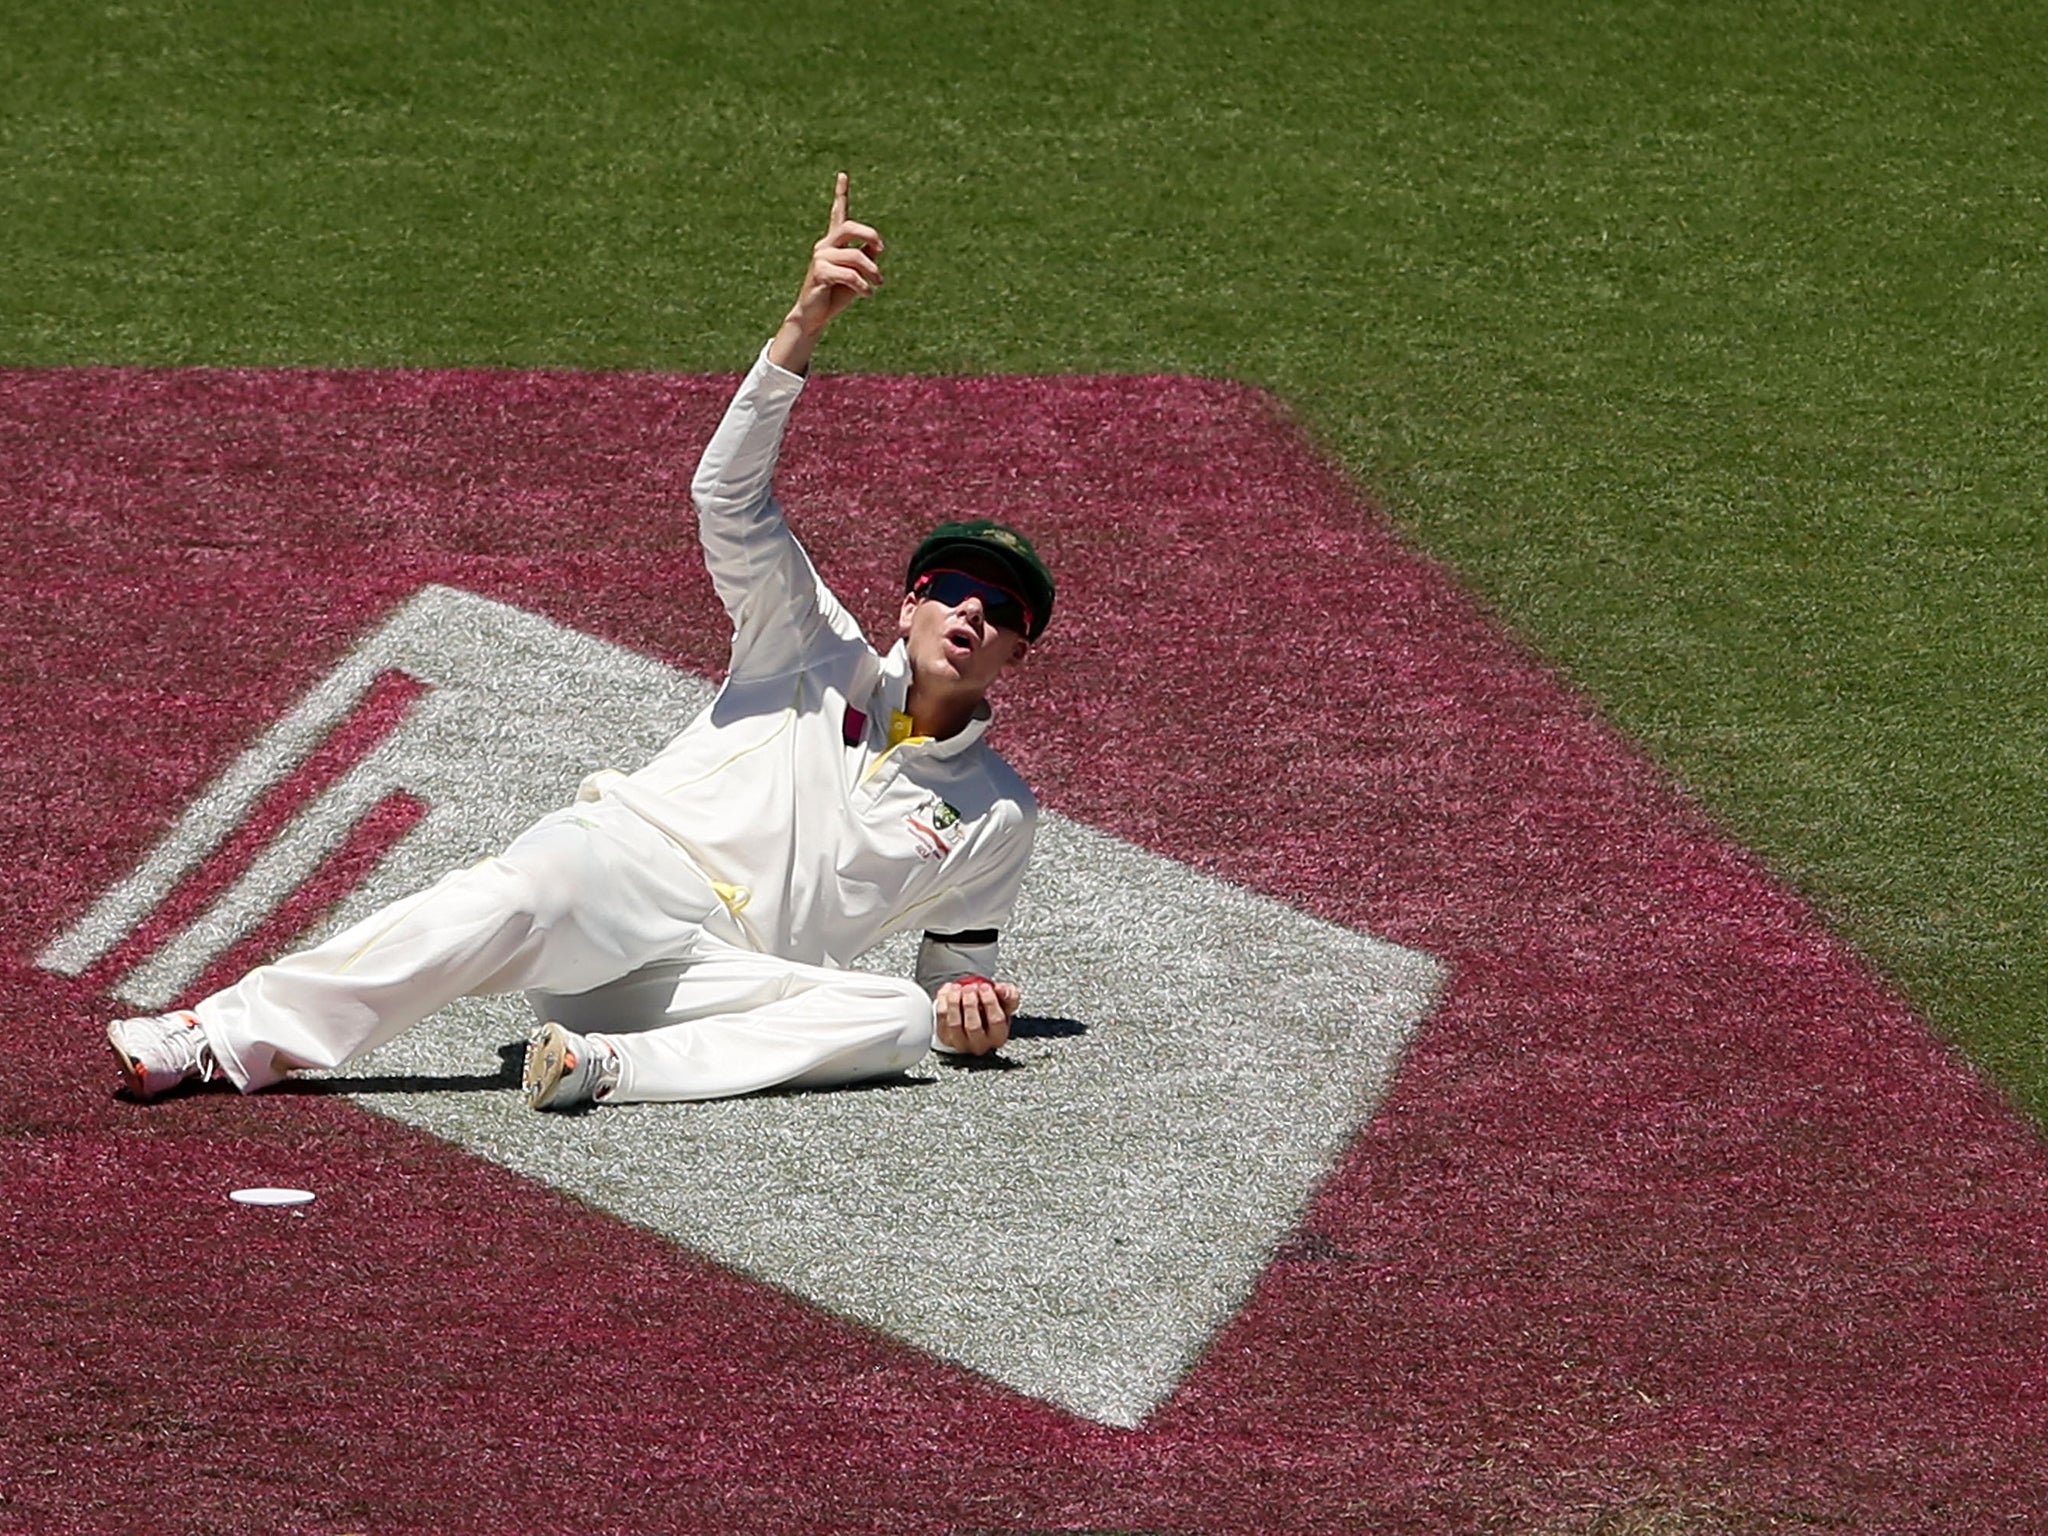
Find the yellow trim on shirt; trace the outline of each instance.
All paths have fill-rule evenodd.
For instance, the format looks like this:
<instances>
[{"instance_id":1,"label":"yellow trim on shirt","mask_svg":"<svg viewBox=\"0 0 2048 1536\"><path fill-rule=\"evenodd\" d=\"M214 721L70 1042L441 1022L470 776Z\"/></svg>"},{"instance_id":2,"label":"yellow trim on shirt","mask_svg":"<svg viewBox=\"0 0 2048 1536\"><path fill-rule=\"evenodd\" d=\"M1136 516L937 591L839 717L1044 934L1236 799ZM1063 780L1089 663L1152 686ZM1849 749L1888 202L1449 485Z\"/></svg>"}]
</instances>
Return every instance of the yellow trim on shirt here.
<instances>
[{"instance_id":1,"label":"yellow trim on shirt","mask_svg":"<svg viewBox=\"0 0 2048 1536\"><path fill-rule=\"evenodd\" d=\"M912 717L902 711L892 711L889 726L889 745L876 757L862 777L863 784L870 780L888 758L899 746L929 743L933 738L929 736L914 734L915 726Z\"/></svg>"},{"instance_id":2,"label":"yellow trim on shirt","mask_svg":"<svg viewBox=\"0 0 2048 1536\"><path fill-rule=\"evenodd\" d=\"M759 741L739 748L723 761L692 778L676 781L656 793L671 795L703 783L720 775L741 759L771 745L790 729L802 707L803 681L800 675L795 686L795 697L775 730Z\"/></svg>"}]
</instances>

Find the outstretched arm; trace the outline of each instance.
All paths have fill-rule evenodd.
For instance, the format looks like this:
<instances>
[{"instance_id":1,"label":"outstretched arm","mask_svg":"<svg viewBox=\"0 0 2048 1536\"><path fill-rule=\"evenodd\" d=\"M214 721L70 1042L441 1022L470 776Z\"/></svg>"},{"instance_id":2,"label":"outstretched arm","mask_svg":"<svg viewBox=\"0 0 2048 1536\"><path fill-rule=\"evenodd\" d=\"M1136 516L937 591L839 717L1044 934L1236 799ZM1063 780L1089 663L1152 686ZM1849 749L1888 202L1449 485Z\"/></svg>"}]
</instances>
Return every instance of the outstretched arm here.
<instances>
[{"instance_id":1,"label":"outstretched arm","mask_svg":"<svg viewBox=\"0 0 2048 1536\"><path fill-rule=\"evenodd\" d=\"M877 262L885 244L874 228L851 219L848 214L849 177L843 172L837 176L827 233L814 245L811 261L796 301L769 345L768 360L793 373L805 374L818 341L826 328L854 299L872 293L883 281Z\"/></svg>"},{"instance_id":2,"label":"outstretched arm","mask_svg":"<svg viewBox=\"0 0 2048 1536\"><path fill-rule=\"evenodd\" d=\"M1001 1048L1009 1037L1011 1023L1021 1003L1021 990L1014 984L989 979L998 964L999 940L995 929L952 934L925 933L917 958L917 979L933 998L936 1049L951 1054L981 1055Z\"/></svg>"},{"instance_id":3,"label":"outstretched arm","mask_svg":"<svg viewBox=\"0 0 2048 1536\"><path fill-rule=\"evenodd\" d=\"M788 418L805 384L801 375L825 326L855 298L872 291L881 279L874 259L882 244L875 230L846 217L848 177L837 177L828 231L815 247L795 306L735 396L700 459L691 488L707 565L721 601L735 624L731 674L776 675L825 642L868 650L858 623L826 588L785 521L771 486Z\"/></svg>"}]
</instances>

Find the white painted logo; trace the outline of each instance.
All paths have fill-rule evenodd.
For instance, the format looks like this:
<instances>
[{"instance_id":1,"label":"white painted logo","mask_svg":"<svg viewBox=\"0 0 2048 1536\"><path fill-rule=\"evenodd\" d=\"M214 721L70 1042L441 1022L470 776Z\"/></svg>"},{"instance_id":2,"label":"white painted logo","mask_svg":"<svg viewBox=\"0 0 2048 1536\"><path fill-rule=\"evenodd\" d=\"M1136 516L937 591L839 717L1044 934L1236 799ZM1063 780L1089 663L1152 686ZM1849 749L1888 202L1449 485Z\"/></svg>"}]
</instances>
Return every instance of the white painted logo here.
<instances>
[{"instance_id":1,"label":"white painted logo","mask_svg":"<svg viewBox=\"0 0 2048 1536\"><path fill-rule=\"evenodd\" d=\"M333 1077L369 1108L423 1128L841 1315L1091 1419L1135 1427L1164 1399L1242 1302L1339 1154L1378 1101L1443 980L1436 960L1330 924L1050 814L1004 958L1028 999L1021 1031L995 1067L929 1061L898 1085L695 1104L617 1106L566 1118L526 1111L503 1064L532 1021L521 999L469 999ZM42 953L44 967L77 975L114 954L230 846L255 813L396 673L422 684L392 731L314 791L253 856L235 862L203 909L112 982L115 995L141 1008L174 1004L222 951L259 927L389 795L404 792L428 808L329 920L336 927L500 846L601 766L637 767L711 697L705 681L510 607L447 588L426 588L210 786L139 868ZM907 970L907 944L867 963Z\"/></svg>"}]
</instances>

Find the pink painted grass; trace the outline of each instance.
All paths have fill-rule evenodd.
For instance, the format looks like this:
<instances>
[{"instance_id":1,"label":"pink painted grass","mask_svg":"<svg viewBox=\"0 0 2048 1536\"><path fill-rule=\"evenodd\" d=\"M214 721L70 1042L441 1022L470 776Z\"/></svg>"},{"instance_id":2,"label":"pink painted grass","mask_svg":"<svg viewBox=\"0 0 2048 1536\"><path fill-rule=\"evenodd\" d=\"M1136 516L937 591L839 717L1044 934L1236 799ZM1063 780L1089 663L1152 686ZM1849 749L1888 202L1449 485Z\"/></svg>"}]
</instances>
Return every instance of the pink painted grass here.
<instances>
[{"instance_id":1,"label":"pink painted grass","mask_svg":"<svg viewBox=\"0 0 2048 1536\"><path fill-rule=\"evenodd\" d=\"M726 635L693 552L686 478L732 380L567 374L0 372L1 594L4 996L39 1041L0 1082L7 1215L0 1489L32 1526L428 1530L1573 1530L1634 1509L1714 1530L2003 1531L2048 1507L2047 1164L2039 1141L1825 925L1321 464L1269 399L1234 385L1179 379L817 380L785 456L785 498L820 565L859 613L887 617L913 535L940 518L993 512L1030 530L1062 578L1053 630L999 705L996 737L1054 808L1215 873L1442 957L1453 979L1386 1105L1345 1157L1241 1314L1145 1431L1090 1427L835 1322L430 1140L317 1094L119 1105L93 1031L106 1000L28 965L40 945L130 867L193 793L376 622L428 580L468 587L685 665L716 669ZM214 1194L289 1169L329 1190L305 1217L257 1227ZM533 1318L560 1298L602 1325L568 1369L533 1368ZM600 1444L602 1470L549 1458Z\"/></svg>"}]
</instances>

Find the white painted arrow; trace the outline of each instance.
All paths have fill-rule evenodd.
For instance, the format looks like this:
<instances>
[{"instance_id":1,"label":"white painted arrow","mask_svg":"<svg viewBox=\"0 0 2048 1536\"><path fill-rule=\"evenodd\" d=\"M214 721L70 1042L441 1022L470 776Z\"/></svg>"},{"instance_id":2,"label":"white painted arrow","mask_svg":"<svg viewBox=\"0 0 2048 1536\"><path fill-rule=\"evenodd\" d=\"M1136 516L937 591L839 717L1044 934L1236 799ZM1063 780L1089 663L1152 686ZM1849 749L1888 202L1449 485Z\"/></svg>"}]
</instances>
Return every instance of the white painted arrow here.
<instances>
[{"instance_id":1,"label":"white painted arrow","mask_svg":"<svg viewBox=\"0 0 2048 1536\"><path fill-rule=\"evenodd\" d=\"M469 999L336 1075L369 1108L420 1127L829 1310L1096 1421L1135 1427L1167 1396L1242 1302L1337 1157L1377 1104L1443 981L1435 959L1327 923L1055 815L1047 817L1004 959L1027 993L1027 1022L997 1067L929 1061L898 1085L686 1105L615 1106L577 1117L530 1113L503 1072L504 1050L532 1025L522 999ZM704 680L500 603L429 587L377 631L204 793L140 867L40 957L46 968L78 974L124 939L363 698L378 674L400 670L430 687L393 734L304 808L204 914L121 980L116 993L139 1007L163 1007L304 881L372 804L402 789L430 808L332 919L338 926L490 851L570 796L583 772L648 758L712 695ZM908 970L910 941L868 963ZM505 1082L502 1088L453 1092L446 1078Z\"/></svg>"}]
</instances>

